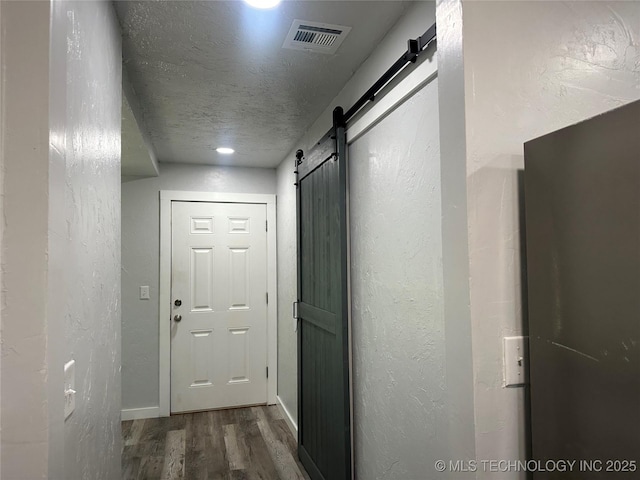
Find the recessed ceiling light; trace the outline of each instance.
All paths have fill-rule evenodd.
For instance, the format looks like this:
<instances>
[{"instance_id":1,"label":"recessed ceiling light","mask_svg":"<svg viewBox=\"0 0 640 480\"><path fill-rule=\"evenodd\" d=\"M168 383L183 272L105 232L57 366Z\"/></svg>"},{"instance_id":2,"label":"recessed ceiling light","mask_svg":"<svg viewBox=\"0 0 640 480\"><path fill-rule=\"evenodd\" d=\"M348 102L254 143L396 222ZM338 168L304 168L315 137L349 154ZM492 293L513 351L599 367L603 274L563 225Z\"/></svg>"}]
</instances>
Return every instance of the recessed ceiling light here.
<instances>
[{"instance_id":1,"label":"recessed ceiling light","mask_svg":"<svg viewBox=\"0 0 640 480\"><path fill-rule=\"evenodd\" d=\"M226 147L219 147L215 150L219 153L222 154L232 154L236 151L234 149Z\"/></svg>"},{"instance_id":2,"label":"recessed ceiling light","mask_svg":"<svg viewBox=\"0 0 640 480\"><path fill-rule=\"evenodd\" d=\"M269 9L274 7L278 5L281 1L282 0L245 0L246 3L251 6L255 8L265 9Z\"/></svg>"}]
</instances>

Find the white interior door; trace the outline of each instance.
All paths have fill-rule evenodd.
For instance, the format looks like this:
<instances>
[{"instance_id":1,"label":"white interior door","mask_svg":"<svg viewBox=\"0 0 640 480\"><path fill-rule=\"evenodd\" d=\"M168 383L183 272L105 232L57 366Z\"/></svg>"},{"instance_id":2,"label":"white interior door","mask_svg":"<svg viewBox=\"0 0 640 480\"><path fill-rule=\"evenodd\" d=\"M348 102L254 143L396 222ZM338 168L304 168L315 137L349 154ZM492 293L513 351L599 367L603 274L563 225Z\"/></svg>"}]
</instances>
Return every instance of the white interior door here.
<instances>
[{"instance_id":1,"label":"white interior door","mask_svg":"<svg viewBox=\"0 0 640 480\"><path fill-rule=\"evenodd\" d=\"M171 388L171 412L182 412L267 403L267 260L266 205L173 201L172 206Z\"/></svg>"}]
</instances>

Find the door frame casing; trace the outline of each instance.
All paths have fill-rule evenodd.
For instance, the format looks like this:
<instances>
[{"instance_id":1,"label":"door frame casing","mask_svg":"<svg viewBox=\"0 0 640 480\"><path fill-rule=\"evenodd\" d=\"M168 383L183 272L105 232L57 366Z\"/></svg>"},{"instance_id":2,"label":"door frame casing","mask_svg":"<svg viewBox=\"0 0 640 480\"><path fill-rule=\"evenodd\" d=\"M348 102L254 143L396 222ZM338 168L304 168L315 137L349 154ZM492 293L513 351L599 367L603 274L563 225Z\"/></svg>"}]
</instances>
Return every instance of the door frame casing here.
<instances>
[{"instance_id":1,"label":"door frame casing","mask_svg":"<svg viewBox=\"0 0 640 480\"><path fill-rule=\"evenodd\" d=\"M171 298L171 272L172 252L171 205L173 201L251 204L266 204L268 226L267 235L267 292L269 299L267 307L267 367L269 371L267 382L267 404L275 404L277 393L277 301L276 194L249 194L160 190L160 270L159 305L159 416L170 416L170 392L171 340L170 336Z\"/></svg>"}]
</instances>

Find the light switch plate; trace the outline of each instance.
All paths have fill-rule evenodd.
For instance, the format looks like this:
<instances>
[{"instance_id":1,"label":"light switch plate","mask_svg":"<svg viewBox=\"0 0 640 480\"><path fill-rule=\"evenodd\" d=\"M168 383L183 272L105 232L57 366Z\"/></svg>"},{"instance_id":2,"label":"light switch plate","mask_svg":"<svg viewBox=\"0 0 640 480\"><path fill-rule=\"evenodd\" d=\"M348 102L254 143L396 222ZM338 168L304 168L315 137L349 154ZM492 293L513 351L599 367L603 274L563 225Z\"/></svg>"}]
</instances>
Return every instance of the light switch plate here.
<instances>
[{"instance_id":1,"label":"light switch plate","mask_svg":"<svg viewBox=\"0 0 640 480\"><path fill-rule=\"evenodd\" d=\"M64 365L64 415L65 421L75 409L75 398L76 394L75 385L75 360L71 360Z\"/></svg>"},{"instance_id":2,"label":"light switch plate","mask_svg":"<svg viewBox=\"0 0 640 480\"><path fill-rule=\"evenodd\" d=\"M504 387L520 386L528 384L528 363L529 359L528 348L528 337L518 336L512 337L504 337Z\"/></svg>"},{"instance_id":3,"label":"light switch plate","mask_svg":"<svg viewBox=\"0 0 640 480\"><path fill-rule=\"evenodd\" d=\"M150 299L150 290L149 286L140 286L140 298L141 300Z\"/></svg>"}]
</instances>

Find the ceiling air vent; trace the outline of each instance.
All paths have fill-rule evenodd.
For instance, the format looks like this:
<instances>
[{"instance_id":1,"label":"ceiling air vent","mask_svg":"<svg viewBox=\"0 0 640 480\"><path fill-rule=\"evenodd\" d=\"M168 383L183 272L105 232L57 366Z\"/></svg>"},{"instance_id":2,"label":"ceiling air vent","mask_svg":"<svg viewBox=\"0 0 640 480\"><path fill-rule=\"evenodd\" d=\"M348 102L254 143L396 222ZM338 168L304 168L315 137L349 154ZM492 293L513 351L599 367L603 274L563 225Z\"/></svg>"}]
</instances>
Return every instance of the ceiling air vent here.
<instances>
[{"instance_id":1,"label":"ceiling air vent","mask_svg":"<svg viewBox=\"0 0 640 480\"><path fill-rule=\"evenodd\" d=\"M345 38L351 29L351 27L299 20L294 21L283 45L283 48L310 51L328 54L334 54Z\"/></svg>"}]
</instances>

